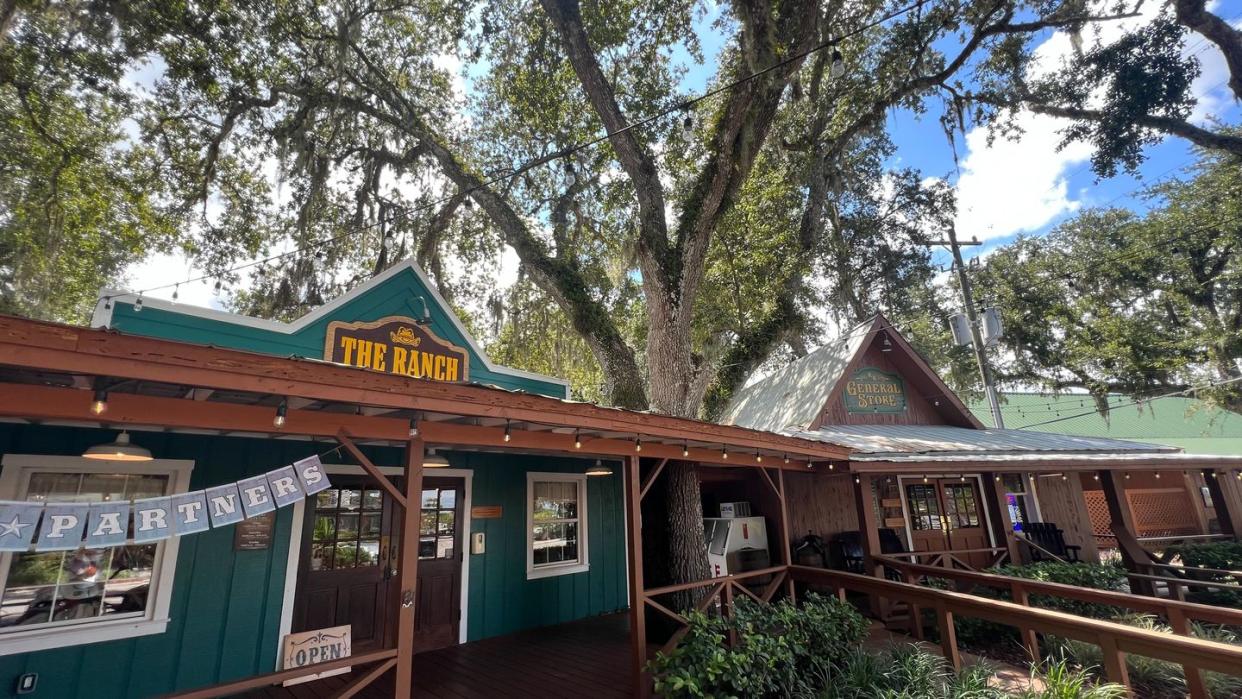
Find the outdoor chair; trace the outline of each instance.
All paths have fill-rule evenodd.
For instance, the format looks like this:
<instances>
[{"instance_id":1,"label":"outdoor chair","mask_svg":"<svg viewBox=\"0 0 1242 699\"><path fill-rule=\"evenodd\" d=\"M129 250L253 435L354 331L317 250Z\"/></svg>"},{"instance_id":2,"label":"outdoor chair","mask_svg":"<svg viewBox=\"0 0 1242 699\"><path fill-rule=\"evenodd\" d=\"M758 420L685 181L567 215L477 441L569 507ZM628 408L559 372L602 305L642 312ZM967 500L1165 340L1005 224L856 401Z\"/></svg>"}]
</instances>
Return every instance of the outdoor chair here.
<instances>
[{"instance_id":1,"label":"outdoor chair","mask_svg":"<svg viewBox=\"0 0 1242 699\"><path fill-rule=\"evenodd\" d=\"M838 534L831 542L831 556L834 567L858 574L865 574L862 535L861 531L846 531ZM882 554L906 553L907 550L901 538L893 529L883 528L878 530ZM900 575L894 570L885 568L887 578L900 581Z\"/></svg>"},{"instance_id":2,"label":"outdoor chair","mask_svg":"<svg viewBox=\"0 0 1242 699\"><path fill-rule=\"evenodd\" d=\"M1067 562L1078 562L1081 546L1065 544L1064 531L1053 524L1055 523L1024 523L1024 532L1026 540L1032 545L1028 547L1033 561L1050 560L1049 553Z\"/></svg>"}]
</instances>

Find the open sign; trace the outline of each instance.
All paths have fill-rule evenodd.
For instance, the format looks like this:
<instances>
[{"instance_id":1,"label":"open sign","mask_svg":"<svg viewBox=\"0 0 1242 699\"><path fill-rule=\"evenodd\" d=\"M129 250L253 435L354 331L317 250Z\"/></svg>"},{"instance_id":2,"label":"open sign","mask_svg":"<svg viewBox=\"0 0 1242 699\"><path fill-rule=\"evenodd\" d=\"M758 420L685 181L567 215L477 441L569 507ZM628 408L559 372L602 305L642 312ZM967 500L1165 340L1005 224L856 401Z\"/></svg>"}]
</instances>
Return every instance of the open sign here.
<instances>
[{"instance_id":1,"label":"open sign","mask_svg":"<svg viewBox=\"0 0 1242 699\"><path fill-rule=\"evenodd\" d=\"M334 627L285 635L282 647L282 669L293 669L344 658L351 656L351 625L343 625ZM351 667L346 667L327 671L314 675L285 682L285 686L350 672Z\"/></svg>"}]
</instances>

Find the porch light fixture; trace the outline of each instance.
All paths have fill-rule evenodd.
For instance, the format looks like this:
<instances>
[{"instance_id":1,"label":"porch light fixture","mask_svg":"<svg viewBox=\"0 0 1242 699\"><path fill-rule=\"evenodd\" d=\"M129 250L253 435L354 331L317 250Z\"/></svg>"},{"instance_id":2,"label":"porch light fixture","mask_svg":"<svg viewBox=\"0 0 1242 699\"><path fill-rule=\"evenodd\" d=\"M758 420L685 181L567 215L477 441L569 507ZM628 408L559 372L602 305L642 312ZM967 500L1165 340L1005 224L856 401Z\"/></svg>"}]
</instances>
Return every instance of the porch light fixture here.
<instances>
[{"instance_id":1,"label":"porch light fixture","mask_svg":"<svg viewBox=\"0 0 1242 699\"><path fill-rule=\"evenodd\" d=\"M925 474L922 478L923 483L928 483L929 481L929 477L926 475Z\"/></svg>"},{"instance_id":2,"label":"porch light fixture","mask_svg":"<svg viewBox=\"0 0 1242 699\"><path fill-rule=\"evenodd\" d=\"M1161 478L1161 475L1159 471L1156 471L1154 474L1155 479L1157 479L1157 480Z\"/></svg>"},{"instance_id":3,"label":"porch light fixture","mask_svg":"<svg viewBox=\"0 0 1242 699\"><path fill-rule=\"evenodd\" d=\"M581 449L582 445L580 437L580 432L577 430L575 430L574 437L574 449Z\"/></svg>"},{"instance_id":4,"label":"porch light fixture","mask_svg":"<svg viewBox=\"0 0 1242 699\"><path fill-rule=\"evenodd\" d=\"M613 472L611 468L603 464L602 461L597 459L594 465L590 467L585 471L585 475L590 476L607 476L612 475Z\"/></svg>"},{"instance_id":5,"label":"porch light fixture","mask_svg":"<svg viewBox=\"0 0 1242 699\"><path fill-rule=\"evenodd\" d=\"M835 468L835 463L831 462L830 462L828 466L829 470L834 470Z\"/></svg>"},{"instance_id":6,"label":"porch light fixture","mask_svg":"<svg viewBox=\"0 0 1242 699\"><path fill-rule=\"evenodd\" d=\"M762 456L757 450L755 456L756 463L762 463Z\"/></svg>"},{"instance_id":7,"label":"porch light fixture","mask_svg":"<svg viewBox=\"0 0 1242 699\"><path fill-rule=\"evenodd\" d=\"M960 474L962 475L959 475L959 481L961 482L965 482L966 480L966 478L964 474Z\"/></svg>"},{"instance_id":8,"label":"porch light fixture","mask_svg":"<svg viewBox=\"0 0 1242 699\"><path fill-rule=\"evenodd\" d=\"M418 417L416 416L411 418L409 422L408 435L411 438L415 438L419 436Z\"/></svg>"},{"instance_id":9,"label":"porch light fixture","mask_svg":"<svg viewBox=\"0 0 1242 699\"><path fill-rule=\"evenodd\" d=\"M450 466L449 461L444 457L435 453L435 449L429 449L425 455L422 464L424 468L432 469L445 468Z\"/></svg>"},{"instance_id":10,"label":"porch light fixture","mask_svg":"<svg viewBox=\"0 0 1242 699\"><path fill-rule=\"evenodd\" d=\"M789 464L790 460L787 454L783 454L783 463L785 464Z\"/></svg>"},{"instance_id":11,"label":"porch light fixture","mask_svg":"<svg viewBox=\"0 0 1242 699\"><path fill-rule=\"evenodd\" d=\"M503 439L506 443L511 441L511 424L510 419L506 419L505 429Z\"/></svg>"},{"instance_id":12,"label":"porch light fixture","mask_svg":"<svg viewBox=\"0 0 1242 699\"><path fill-rule=\"evenodd\" d=\"M1064 473L1060 475L1063 482L1067 482L1068 480L1068 475Z\"/></svg>"},{"instance_id":13,"label":"porch light fixture","mask_svg":"<svg viewBox=\"0 0 1242 699\"><path fill-rule=\"evenodd\" d=\"M892 351L892 344L890 339L887 333L883 333L882 336L881 347L881 351L886 353Z\"/></svg>"},{"instance_id":14,"label":"porch light fixture","mask_svg":"<svg viewBox=\"0 0 1242 699\"><path fill-rule=\"evenodd\" d=\"M1130 480L1131 476L1131 475L1128 471L1126 474L1125 472L1124 479L1126 480Z\"/></svg>"},{"instance_id":15,"label":"porch light fixture","mask_svg":"<svg viewBox=\"0 0 1242 699\"><path fill-rule=\"evenodd\" d=\"M82 454L83 458L105 461L149 461L153 458L150 451L142 447L131 444L127 431L122 431L116 438L114 442L92 446Z\"/></svg>"},{"instance_id":16,"label":"porch light fixture","mask_svg":"<svg viewBox=\"0 0 1242 699\"><path fill-rule=\"evenodd\" d=\"M1208 477L1215 478L1216 476L1216 472L1214 471L1208 471L1207 474Z\"/></svg>"},{"instance_id":17,"label":"porch light fixture","mask_svg":"<svg viewBox=\"0 0 1242 699\"><path fill-rule=\"evenodd\" d=\"M994 481L998 483L1001 482L1002 478L998 473L994 477Z\"/></svg>"},{"instance_id":18,"label":"porch light fixture","mask_svg":"<svg viewBox=\"0 0 1242 699\"><path fill-rule=\"evenodd\" d=\"M727 445L722 445L722 459L727 460L729 455L727 449Z\"/></svg>"},{"instance_id":19,"label":"porch light fixture","mask_svg":"<svg viewBox=\"0 0 1242 699\"><path fill-rule=\"evenodd\" d=\"M684 441L683 444L682 456L684 457L688 457L689 455L688 445L688 441Z\"/></svg>"},{"instance_id":20,"label":"porch light fixture","mask_svg":"<svg viewBox=\"0 0 1242 699\"><path fill-rule=\"evenodd\" d=\"M641 452L642 448L641 439L637 437L635 439L635 452Z\"/></svg>"},{"instance_id":21,"label":"porch light fixture","mask_svg":"<svg viewBox=\"0 0 1242 699\"><path fill-rule=\"evenodd\" d=\"M1242 480L1242 471L1239 471L1235 472L1235 478L1239 480Z\"/></svg>"},{"instance_id":22,"label":"porch light fixture","mask_svg":"<svg viewBox=\"0 0 1242 699\"><path fill-rule=\"evenodd\" d=\"M276 414L273 420L273 426L277 428L283 428L286 422L287 414L287 401L283 398L277 407Z\"/></svg>"},{"instance_id":23,"label":"porch light fixture","mask_svg":"<svg viewBox=\"0 0 1242 699\"><path fill-rule=\"evenodd\" d=\"M1101 480L1100 479L1098 472L1094 474L1093 475L1093 480L1097 481Z\"/></svg>"},{"instance_id":24,"label":"porch light fixture","mask_svg":"<svg viewBox=\"0 0 1242 699\"><path fill-rule=\"evenodd\" d=\"M103 390L96 390L94 393L94 398L91 407L91 412L95 415L102 415L107 409L107 392Z\"/></svg>"},{"instance_id":25,"label":"porch light fixture","mask_svg":"<svg viewBox=\"0 0 1242 699\"><path fill-rule=\"evenodd\" d=\"M855 484L859 484L861 483L861 479L860 477L856 475L854 478L854 480Z\"/></svg>"}]
</instances>

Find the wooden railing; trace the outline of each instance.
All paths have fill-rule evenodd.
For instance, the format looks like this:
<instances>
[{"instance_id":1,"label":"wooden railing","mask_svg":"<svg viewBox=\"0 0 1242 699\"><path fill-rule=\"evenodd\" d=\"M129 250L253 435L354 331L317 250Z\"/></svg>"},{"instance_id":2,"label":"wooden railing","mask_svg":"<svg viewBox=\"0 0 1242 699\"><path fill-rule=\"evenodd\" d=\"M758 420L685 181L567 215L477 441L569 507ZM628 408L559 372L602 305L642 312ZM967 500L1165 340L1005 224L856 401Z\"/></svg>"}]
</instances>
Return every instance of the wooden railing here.
<instances>
[{"instance_id":1,"label":"wooden railing","mask_svg":"<svg viewBox=\"0 0 1242 699\"><path fill-rule=\"evenodd\" d=\"M769 603L788 577L787 566L778 566L688 583L648 589L642 595L642 602L680 625L667 642L661 647L660 652L668 653L681 641L689 630L689 620L683 615L656 601L653 597L693 591L709 588L696 604L695 611L704 612L716 606L726 615L732 613L735 596L741 594L761 603ZM772 576L761 592L755 593L742 582L766 576Z\"/></svg>"},{"instance_id":2,"label":"wooden railing","mask_svg":"<svg viewBox=\"0 0 1242 699\"><path fill-rule=\"evenodd\" d=\"M935 611L943 655L956 667L962 666L953 624L954 616L972 617L1016 627L1031 641L1037 633L1051 634L1095 644L1101 648L1105 673L1111 682L1131 687L1124 657L1128 653L1167 661L1184 666L1192 698L1207 698L1199 672L1205 670L1242 676L1242 647L1173 634L1169 634L1032 607L1027 603L1001 601L959 592L946 591L875 577L802 566L789 566L790 576L794 581L830 587L841 597L846 590L908 603L915 617L923 607ZM936 575L987 575L927 566ZM1023 600L1035 587L1025 587L1036 581L1021 580L1015 599ZM1055 583L1036 583L1041 586Z\"/></svg>"},{"instance_id":3,"label":"wooden railing","mask_svg":"<svg viewBox=\"0 0 1242 699\"><path fill-rule=\"evenodd\" d=\"M377 663L371 670L356 677L333 695L336 699L348 699L376 678L396 665L397 649L387 649L256 676L194 690L169 695L170 699L211 699L229 696L282 683L291 680L304 678L333 670Z\"/></svg>"},{"instance_id":4,"label":"wooden railing","mask_svg":"<svg viewBox=\"0 0 1242 699\"><path fill-rule=\"evenodd\" d=\"M1196 621L1242 627L1242 610L1185 602L1179 598L1170 600L1014 577L911 564L885 556L876 556L876 562L899 572L905 581L912 584L922 578L940 578L968 584L972 587L980 586L1008 591L1014 603L1029 608L1029 595L1036 594L1083 602L1106 605L1137 612L1159 615L1167 620L1175 635L1191 636L1190 622ZM1206 696L1202 689L1202 676L1197 667L1189 664L1186 668L1187 683L1193 696ZM1039 658L1035 629L1018 626L1023 644L1032 658ZM922 630L913 609L911 633L920 638Z\"/></svg>"},{"instance_id":5,"label":"wooden railing","mask_svg":"<svg viewBox=\"0 0 1242 699\"><path fill-rule=\"evenodd\" d=\"M986 568L998 566L1005 562L1009 556L1008 549L1003 547L989 547L973 549L960 549L940 551L897 552L885 554L885 557L900 558L908 558L911 563L949 568L957 568L970 571L978 569L963 560L958 556L974 554L988 554L992 556L988 563L981 567Z\"/></svg>"}]
</instances>

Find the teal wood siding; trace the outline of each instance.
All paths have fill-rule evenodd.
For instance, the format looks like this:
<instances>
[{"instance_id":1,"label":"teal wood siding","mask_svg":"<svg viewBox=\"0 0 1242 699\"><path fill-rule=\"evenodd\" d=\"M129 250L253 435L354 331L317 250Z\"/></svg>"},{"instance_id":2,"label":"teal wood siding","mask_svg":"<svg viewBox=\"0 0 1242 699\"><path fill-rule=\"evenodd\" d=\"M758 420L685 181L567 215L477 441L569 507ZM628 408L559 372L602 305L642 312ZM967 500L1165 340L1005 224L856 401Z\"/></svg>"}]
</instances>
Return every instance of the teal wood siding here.
<instances>
[{"instance_id":1,"label":"teal wood siding","mask_svg":"<svg viewBox=\"0 0 1242 699\"><path fill-rule=\"evenodd\" d=\"M426 298L431 316L429 327L437 336L465 349L470 356L469 379L473 382L561 398L566 396L564 384L489 370L448 316L454 310L438 307L433 297L411 269L406 268L349 301L326 316L291 334L215 318L207 318L145 305L141 311L135 311L131 302L114 300L110 327L121 332L288 357L293 356L322 359L328 324L333 321L362 322L396 315L421 318L422 308L416 297Z\"/></svg>"},{"instance_id":2,"label":"teal wood siding","mask_svg":"<svg viewBox=\"0 0 1242 699\"><path fill-rule=\"evenodd\" d=\"M587 535L590 569L584 572L530 580L526 579L526 501L528 472L583 473L593 461L515 454L461 454L448 455L454 467L473 469L472 506L501 506L501 518L471 520L471 532L486 533L486 553L478 555L467 554L470 566L467 623L468 641L607 613L628 608L622 469L614 464L612 476L587 478Z\"/></svg>"},{"instance_id":3,"label":"teal wood siding","mask_svg":"<svg viewBox=\"0 0 1242 699\"><path fill-rule=\"evenodd\" d=\"M292 507L279 509L270 550L234 552L232 527L181 537L167 632L160 634L0 657L0 697L11 696L16 678L27 671L39 673L37 697L146 697L275 670ZM194 460L190 489L201 489L263 472L312 454L319 445L303 442L136 432L133 441L150 449L157 458ZM86 447L112 439L113 431L12 425L0 425L0 453L80 455Z\"/></svg>"}]
</instances>

